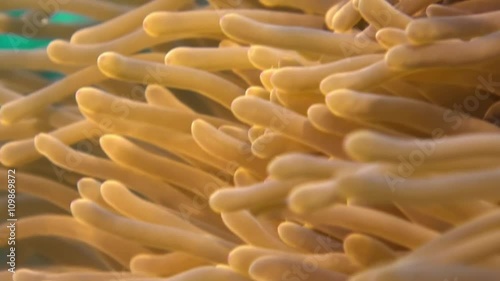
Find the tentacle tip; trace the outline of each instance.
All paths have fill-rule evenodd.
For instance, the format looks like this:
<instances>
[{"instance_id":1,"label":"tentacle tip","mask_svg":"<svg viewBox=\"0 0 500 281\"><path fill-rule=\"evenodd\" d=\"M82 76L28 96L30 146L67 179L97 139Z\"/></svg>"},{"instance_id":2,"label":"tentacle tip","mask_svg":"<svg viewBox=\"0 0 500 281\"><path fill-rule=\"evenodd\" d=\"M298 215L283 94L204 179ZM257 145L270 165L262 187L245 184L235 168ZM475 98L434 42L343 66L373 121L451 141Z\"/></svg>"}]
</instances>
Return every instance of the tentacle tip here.
<instances>
[{"instance_id":1,"label":"tentacle tip","mask_svg":"<svg viewBox=\"0 0 500 281\"><path fill-rule=\"evenodd\" d=\"M155 37L160 36L162 32L159 29L160 26L164 26L165 24L166 23L162 23L162 19L164 19L168 14L168 12L153 12L146 16L143 21L142 26L143 30L149 35L153 37Z\"/></svg>"},{"instance_id":2,"label":"tentacle tip","mask_svg":"<svg viewBox=\"0 0 500 281\"><path fill-rule=\"evenodd\" d=\"M317 205L314 199L313 198L309 198L309 192L302 190L297 190L291 192L291 193L288 197L288 206L292 212L296 213L297 214L304 214L309 213L315 210L315 206Z\"/></svg>"},{"instance_id":3,"label":"tentacle tip","mask_svg":"<svg viewBox=\"0 0 500 281\"><path fill-rule=\"evenodd\" d=\"M193 121L191 125L191 130L194 135L196 133L194 132L206 131L204 130L209 129L213 126L204 120L200 119L197 119Z\"/></svg>"},{"instance_id":4,"label":"tentacle tip","mask_svg":"<svg viewBox=\"0 0 500 281\"><path fill-rule=\"evenodd\" d=\"M223 206L225 201L223 196L221 196L221 190L217 190L219 191L215 191L210 197L208 202L210 207L213 211L217 213L221 213L225 211L224 210Z\"/></svg>"},{"instance_id":5,"label":"tentacle tip","mask_svg":"<svg viewBox=\"0 0 500 281\"><path fill-rule=\"evenodd\" d=\"M255 260L250 266L249 270L248 271L249 275L255 280L268 280L268 274L276 270L273 267L274 263L272 262L276 259L273 257L265 256Z\"/></svg>"},{"instance_id":6,"label":"tentacle tip","mask_svg":"<svg viewBox=\"0 0 500 281\"><path fill-rule=\"evenodd\" d=\"M235 13L230 13L221 17L219 23L222 30L224 32L228 31L229 28L233 27L246 18L242 16Z\"/></svg>"},{"instance_id":7,"label":"tentacle tip","mask_svg":"<svg viewBox=\"0 0 500 281\"><path fill-rule=\"evenodd\" d=\"M231 110L238 112L241 107L247 107L248 101L251 99L258 99L257 97L251 96L241 96L234 99L231 104Z\"/></svg>"},{"instance_id":8,"label":"tentacle tip","mask_svg":"<svg viewBox=\"0 0 500 281\"><path fill-rule=\"evenodd\" d=\"M89 203L86 199L75 199L77 200L73 200L70 204L70 208L71 212L74 216L78 216L77 214L81 213L82 211L88 207Z\"/></svg>"},{"instance_id":9,"label":"tentacle tip","mask_svg":"<svg viewBox=\"0 0 500 281\"><path fill-rule=\"evenodd\" d=\"M59 63L64 63L63 58L62 60L61 54L65 52L70 44L69 42L63 40L57 39L52 41L47 45L47 49L46 50L49 57L52 61Z\"/></svg>"},{"instance_id":10,"label":"tentacle tip","mask_svg":"<svg viewBox=\"0 0 500 281\"><path fill-rule=\"evenodd\" d=\"M345 89L340 89L329 92L326 96L325 100L326 104L332 113L337 115L342 116L342 110L348 110L356 103L352 96L357 93L351 90Z\"/></svg>"},{"instance_id":11,"label":"tentacle tip","mask_svg":"<svg viewBox=\"0 0 500 281\"><path fill-rule=\"evenodd\" d=\"M99 143L103 150L106 151L107 151L116 147L116 143L120 140L118 136L114 135L113 135L108 134L104 135L99 138Z\"/></svg>"},{"instance_id":12,"label":"tentacle tip","mask_svg":"<svg viewBox=\"0 0 500 281\"><path fill-rule=\"evenodd\" d=\"M75 98L78 105L81 106L87 105L91 103L95 102L95 98L97 89L96 89L92 87L83 87L79 89L78 89L75 95Z\"/></svg>"},{"instance_id":13,"label":"tentacle tip","mask_svg":"<svg viewBox=\"0 0 500 281\"><path fill-rule=\"evenodd\" d=\"M36 149L39 153L44 154L49 147L51 147L51 145L53 142L53 137L52 137L49 135L44 133L40 133L34 137L34 144Z\"/></svg>"},{"instance_id":14,"label":"tentacle tip","mask_svg":"<svg viewBox=\"0 0 500 281\"><path fill-rule=\"evenodd\" d=\"M99 68L99 69L106 70L117 68L118 64L122 62L122 56L117 53L113 52L103 52L97 59L97 64Z\"/></svg>"}]
</instances>

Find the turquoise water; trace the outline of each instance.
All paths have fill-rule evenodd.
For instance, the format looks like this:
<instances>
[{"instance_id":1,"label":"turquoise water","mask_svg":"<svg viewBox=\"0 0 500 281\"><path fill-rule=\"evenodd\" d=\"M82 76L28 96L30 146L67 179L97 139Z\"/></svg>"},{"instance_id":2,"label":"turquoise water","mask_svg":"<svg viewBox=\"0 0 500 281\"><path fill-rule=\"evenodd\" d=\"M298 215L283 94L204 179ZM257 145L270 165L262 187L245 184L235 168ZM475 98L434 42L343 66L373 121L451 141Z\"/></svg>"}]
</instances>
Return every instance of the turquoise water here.
<instances>
[{"instance_id":1,"label":"turquoise water","mask_svg":"<svg viewBox=\"0 0 500 281\"><path fill-rule=\"evenodd\" d=\"M50 42L50 39L39 39L23 38L23 37L11 34L0 34L0 49L11 49L15 48L20 49L32 49L44 47ZM49 22L56 23L65 23L69 24L80 23L89 23L93 21L91 19L76 14L60 12L53 15L49 20ZM23 15L25 11L19 10L9 11L8 14L14 17L19 17Z\"/></svg>"},{"instance_id":2,"label":"turquoise water","mask_svg":"<svg viewBox=\"0 0 500 281\"><path fill-rule=\"evenodd\" d=\"M31 49L42 48L48 45L51 40L49 39L39 39L27 38L12 34L0 34L0 50L12 49L21 50L27 50ZM56 13L50 17L49 22L54 23L76 24L77 23L89 23L93 21L88 18L84 17L80 15L69 13L60 12ZM40 75L45 78L53 80L58 79L63 76L61 74L49 72L40 72ZM8 14L13 17L21 17L25 12L21 10L16 10L14 11L9 11Z\"/></svg>"}]
</instances>

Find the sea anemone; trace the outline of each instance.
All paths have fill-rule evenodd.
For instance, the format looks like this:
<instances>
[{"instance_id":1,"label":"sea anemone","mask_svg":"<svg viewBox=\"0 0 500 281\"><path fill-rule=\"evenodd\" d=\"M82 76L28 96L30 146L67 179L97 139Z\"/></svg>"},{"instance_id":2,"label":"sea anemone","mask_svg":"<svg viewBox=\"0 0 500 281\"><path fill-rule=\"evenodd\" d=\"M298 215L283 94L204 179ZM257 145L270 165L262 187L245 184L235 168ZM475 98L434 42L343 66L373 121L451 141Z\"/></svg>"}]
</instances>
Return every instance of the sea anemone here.
<instances>
[{"instance_id":1,"label":"sea anemone","mask_svg":"<svg viewBox=\"0 0 500 281\"><path fill-rule=\"evenodd\" d=\"M500 85L500 2L496 0L212 0L207 2L188 0L35 0L0 1L1 11L24 10L21 18L4 12L0 17L0 31L9 34L11 49L0 50L0 156L2 212L0 243L8 262L2 264L1 280L26 281L109 281L270 280L399 281L498 281L500 277ZM60 24L52 19L61 11L85 17L84 21ZM20 51L21 44L39 39L49 40L46 47Z\"/></svg>"}]
</instances>

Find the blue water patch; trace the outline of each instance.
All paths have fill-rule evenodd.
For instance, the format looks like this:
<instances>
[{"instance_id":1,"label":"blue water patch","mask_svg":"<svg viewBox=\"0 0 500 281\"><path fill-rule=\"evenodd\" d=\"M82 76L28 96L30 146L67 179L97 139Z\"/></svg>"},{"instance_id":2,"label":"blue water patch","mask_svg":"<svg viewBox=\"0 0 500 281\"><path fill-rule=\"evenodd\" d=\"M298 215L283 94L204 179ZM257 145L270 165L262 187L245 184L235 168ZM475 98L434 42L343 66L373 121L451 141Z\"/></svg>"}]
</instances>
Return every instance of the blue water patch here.
<instances>
[{"instance_id":1,"label":"blue water patch","mask_svg":"<svg viewBox=\"0 0 500 281\"><path fill-rule=\"evenodd\" d=\"M0 49L6 49L27 50L31 49L44 48L50 43L51 39L40 39L28 38L13 34L0 34ZM58 12L50 17L49 22L61 24L90 24L95 22L95 21L87 17L76 14L64 12ZM65 75L58 73L42 71L36 73L49 80L57 80ZM23 16L25 12L24 10L12 10L5 13L12 17L19 18Z\"/></svg>"},{"instance_id":2,"label":"blue water patch","mask_svg":"<svg viewBox=\"0 0 500 281\"><path fill-rule=\"evenodd\" d=\"M50 43L51 39L40 39L26 38L13 34L0 34L0 49L33 49L46 47ZM58 12L50 17L49 22L53 23L66 24L89 24L95 22L87 17L76 14L64 12ZM19 18L26 12L23 10L14 10L6 12L9 16Z\"/></svg>"}]
</instances>

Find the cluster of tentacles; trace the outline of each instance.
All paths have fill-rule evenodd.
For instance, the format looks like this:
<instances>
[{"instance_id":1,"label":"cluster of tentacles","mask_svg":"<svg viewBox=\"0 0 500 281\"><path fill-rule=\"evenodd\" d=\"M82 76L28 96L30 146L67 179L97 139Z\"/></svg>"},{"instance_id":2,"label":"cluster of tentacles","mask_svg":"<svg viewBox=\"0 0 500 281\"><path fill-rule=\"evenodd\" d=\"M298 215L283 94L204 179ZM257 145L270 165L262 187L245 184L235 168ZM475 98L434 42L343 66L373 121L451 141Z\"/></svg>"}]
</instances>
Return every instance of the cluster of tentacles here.
<instances>
[{"instance_id":1,"label":"cluster of tentacles","mask_svg":"<svg viewBox=\"0 0 500 281\"><path fill-rule=\"evenodd\" d=\"M500 276L500 71L500 0L439 1L435 0L214 0L205 5L191 0L139 0L117 1L95 0L5 0L0 2L0 10L26 9L25 18L0 17L0 30L30 37L55 39L46 48L27 51L5 50L0 52L0 147L2 208L7 205L7 169L16 168L16 185L16 274L11 274L3 263L0 280L29 281L235 280L436 281L498 281ZM58 24L48 20L57 10L75 13L92 18L96 24ZM9 252L6 211L1 211L0 245ZM57 81L41 76L40 71L63 74ZM25 35L25 21L35 22L36 30Z\"/></svg>"}]
</instances>

